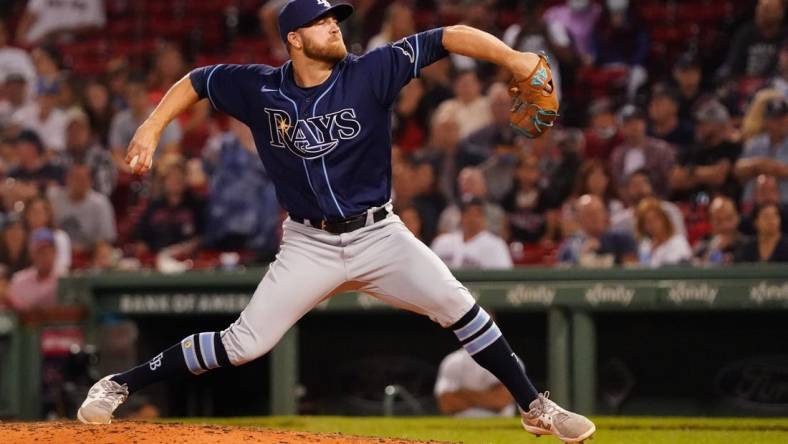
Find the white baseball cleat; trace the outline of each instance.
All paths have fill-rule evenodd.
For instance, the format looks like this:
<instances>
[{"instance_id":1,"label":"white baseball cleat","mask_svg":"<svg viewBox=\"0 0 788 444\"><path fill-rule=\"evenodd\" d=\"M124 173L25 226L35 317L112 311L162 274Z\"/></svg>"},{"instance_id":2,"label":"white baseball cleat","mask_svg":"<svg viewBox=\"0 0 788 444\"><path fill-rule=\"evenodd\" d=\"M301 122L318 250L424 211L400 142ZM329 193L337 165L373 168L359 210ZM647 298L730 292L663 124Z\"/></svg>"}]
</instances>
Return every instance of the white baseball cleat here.
<instances>
[{"instance_id":1,"label":"white baseball cleat","mask_svg":"<svg viewBox=\"0 0 788 444\"><path fill-rule=\"evenodd\" d=\"M521 411L521 418L524 429L538 437L542 435L553 435L567 444L582 443L586 440L592 439L596 429L594 424L587 418L579 414L564 409L549 399L549 391L539 395L529 406L529 411L525 412Z\"/></svg>"},{"instance_id":2,"label":"white baseball cleat","mask_svg":"<svg viewBox=\"0 0 788 444\"><path fill-rule=\"evenodd\" d=\"M115 375L108 375L94 384L89 391L87 397L77 412L77 417L80 422L87 424L108 424L111 422L113 413L128 397L128 387L124 384L122 385L109 379Z\"/></svg>"}]
</instances>

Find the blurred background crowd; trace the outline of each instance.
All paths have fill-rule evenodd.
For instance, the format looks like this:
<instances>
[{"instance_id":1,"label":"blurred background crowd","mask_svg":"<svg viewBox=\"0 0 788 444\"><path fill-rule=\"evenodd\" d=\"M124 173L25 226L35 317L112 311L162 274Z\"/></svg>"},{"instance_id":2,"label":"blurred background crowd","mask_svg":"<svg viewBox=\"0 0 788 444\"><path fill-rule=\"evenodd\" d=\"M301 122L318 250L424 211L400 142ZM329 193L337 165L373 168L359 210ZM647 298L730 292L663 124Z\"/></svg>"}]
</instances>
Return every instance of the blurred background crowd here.
<instances>
[{"instance_id":1,"label":"blurred background crowd","mask_svg":"<svg viewBox=\"0 0 788 444\"><path fill-rule=\"evenodd\" d=\"M544 51L551 61L562 104L559 125L542 138L528 141L509 127L508 73L491 65L454 55L434 64L403 89L394 109L393 203L406 225L452 267L501 268L532 265L605 267L788 261L788 161L788 35L784 0L599 1L587 0L355 0L356 14L341 26L349 51L358 54L432 27L463 23L491 32L519 51ZM0 305L20 310L53 303L57 277L71 271L154 268L166 272L271 261L278 247L283 214L247 127L200 102L164 131L151 175L134 177L122 159L135 130L171 85L194 67L217 63L281 63L287 59L275 25L283 0L172 0L31 0L0 2Z\"/></svg>"}]
</instances>

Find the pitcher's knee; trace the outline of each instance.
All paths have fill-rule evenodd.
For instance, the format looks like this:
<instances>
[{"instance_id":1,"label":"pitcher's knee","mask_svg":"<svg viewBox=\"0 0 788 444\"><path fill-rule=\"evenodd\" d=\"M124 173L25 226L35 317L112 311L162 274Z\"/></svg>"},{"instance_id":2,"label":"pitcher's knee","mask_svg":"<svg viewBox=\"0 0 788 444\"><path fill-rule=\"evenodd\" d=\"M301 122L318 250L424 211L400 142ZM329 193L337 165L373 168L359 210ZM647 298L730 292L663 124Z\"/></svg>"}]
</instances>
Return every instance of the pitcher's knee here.
<instances>
[{"instance_id":1,"label":"pitcher's knee","mask_svg":"<svg viewBox=\"0 0 788 444\"><path fill-rule=\"evenodd\" d=\"M225 347L230 363L235 366L239 366L252 361L264 355L270 351L282 335L276 336L268 334L261 334L249 328L242 322L237 322L222 332L222 341Z\"/></svg>"},{"instance_id":2,"label":"pitcher's knee","mask_svg":"<svg viewBox=\"0 0 788 444\"><path fill-rule=\"evenodd\" d=\"M428 314L429 318L443 327L448 327L455 323L475 305L475 300L468 290L461 286L458 288L453 288L448 291L443 291L431 299L433 303Z\"/></svg>"}]
</instances>

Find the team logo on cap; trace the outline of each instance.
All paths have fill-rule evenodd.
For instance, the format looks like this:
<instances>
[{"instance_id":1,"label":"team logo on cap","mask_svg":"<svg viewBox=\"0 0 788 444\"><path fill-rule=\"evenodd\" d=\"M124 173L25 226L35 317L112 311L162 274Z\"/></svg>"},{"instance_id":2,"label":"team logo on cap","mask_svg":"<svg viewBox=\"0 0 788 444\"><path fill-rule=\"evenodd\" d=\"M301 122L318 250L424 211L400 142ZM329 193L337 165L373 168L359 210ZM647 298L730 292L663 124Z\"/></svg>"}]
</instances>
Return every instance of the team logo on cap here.
<instances>
[{"instance_id":1,"label":"team logo on cap","mask_svg":"<svg viewBox=\"0 0 788 444\"><path fill-rule=\"evenodd\" d=\"M286 148L294 154L305 159L314 159L324 156L336 148L341 140L350 140L356 138L361 131L361 126L357 119L355 110L350 108L306 119L299 119L294 123L289 113L283 110L266 108L270 134L270 145L276 148Z\"/></svg>"},{"instance_id":2,"label":"team logo on cap","mask_svg":"<svg viewBox=\"0 0 788 444\"><path fill-rule=\"evenodd\" d=\"M328 0L318 0L316 1L318 5L323 6L327 8L330 8L331 6Z\"/></svg>"}]
</instances>

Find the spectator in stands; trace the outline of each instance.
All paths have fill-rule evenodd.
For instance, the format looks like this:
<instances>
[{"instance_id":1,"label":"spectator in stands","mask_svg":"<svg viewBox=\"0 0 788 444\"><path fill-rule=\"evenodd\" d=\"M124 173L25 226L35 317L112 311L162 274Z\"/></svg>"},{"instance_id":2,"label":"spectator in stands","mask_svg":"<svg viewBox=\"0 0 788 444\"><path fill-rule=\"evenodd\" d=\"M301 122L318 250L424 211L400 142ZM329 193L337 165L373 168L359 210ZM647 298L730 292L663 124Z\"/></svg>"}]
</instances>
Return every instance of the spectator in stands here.
<instances>
[{"instance_id":1,"label":"spectator in stands","mask_svg":"<svg viewBox=\"0 0 788 444\"><path fill-rule=\"evenodd\" d=\"M647 170L638 170L630 175L624 184L623 191L628 208L621 212L611 220L611 224L614 230L625 232L636 236L636 217L635 210L643 200L655 197ZM678 207L673 203L665 200L660 201L663 210L668 214L672 225L677 233L686 236L686 229L682 213Z\"/></svg>"},{"instance_id":2,"label":"spectator in stands","mask_svg":"<svg viewBox=\"0 0 788 444\"><path fill-rule=\"evenodd\" d=\"M442 361L439 367L434 390L439 409L442 414L465 418L474 418L499 416L510 417L515 414L515 405L511 395L500 381L492 374L481 366L462 348L446 356Z\"/></svg>"},{"instance_id":3,"label":"spectator in stands","mask_svg":"<svg viewBox=\"0 0 788 444\"><path fill-rule=\"evenodd\" d=\"M640 202L637 208L637 233L640 240L639 251L639 260L641 265L653 268L669 265L684 263L692 257L692 252L685 236L677 232L668 214L663 208L662 204L658 199L648 198Z\"/></svg>"},{"instance_id":4,"label":"spectator in stands","mask_svg":"<svg viewBox=\"0 0 788 444\"><path fill-rule=\"evenodd\" d=\"M779 208L775 205L763 205L755 208L753 212L756 237L743 245L736 256L736 262L788 262L788 238L782 235L781 228L781 218Z\"/></svg>"},{"instance_id":5,"label":"spectator in stands","mask_svg":"<svg viewBox=\"0 0 788 444\"><path fill-rule=\"evenodd\" d=\"M763 174L776 176L780 181L780 191L782 202L788 203L788 99L782 97L773 99L765 104L765 132L749 140L740 159L736 162L734 172L736 176L745 186L744 198L745 202L752 200L754 184L752 180L759 175Z\"/></svg>"},{"instance_id":6,"label":"spectator in stands","mask_svg":"<svg viewBox=\"0 0 788 444\"><path fill-rule=\"evenodd\" d=\"M128 145L137 129L152 110L144 80L137 76L132 76L127 82L125 88L125 99L129 107L125 110L117 113L112 120L109 138L111 147L117 168L123 171L128 171L128 167L125 161L125 156ZM178 151L182 136L181 126L176 119L163 130L156 153L160 155L165 153Z\"/></svg>"},{"instance_id":7,"label":"spectator in stands","mask_svg":"<svg viewBox=\"0 0 788 444\"><path fill-rule=\"evenodd\" d=\"M478 166L484 173L488 191L488 198L495 202L500 202L513 185L514 175L518 155L525 143L524 137L512 128L509 121L512 101L507 88L503 83L495 83L489 88L490 108L493 119L491 123L483 128L471 134L460 142L458 158L459 167L472 166Z\"/></svg>"},{"instance_id":8,"label":"spectator in stands","mask_svg":"<svg viewBox=\"0 0 788 444\"><path fill-rule=\"evenodd\" d=\"M444 101L453 97L450 70L450 62L444 58L422 70L419 78L414 79L401 90L395 109L394 139L404 152L409 153L414 151L424 144L430 130L428 123L432 122L434 115L434 110Z\"/></svg>"},{"instance_id":9,"label":"spectator in stands","mask_svg":"<svg viewBox=\"0 0 788 444\"><path fill-rule=\"evenodd\" d=\"M567 0L564 5L558 5L548 8L544 14L544 19L547 24L552 39L559 46L571 46L579 58L586 64L590 64L593 59L593 35L596 24L602 13L602 6L590 0Z\"/></svg>"},{"instance_id":10,"label":"spectator in stands","mask_svg":"<svg viewBox=\"0 0 788 444\"><path fill-rule=\"evenodd\" d=\"M34 47L30 52L35 68L37 77L36 82L31 85L34 86L40 84L51 85L59 83L62 79L63 74L62 69L62 62L59 51L56 46L48 45Z\"/></svg>"},{"instance_id":11,"label":"spectator in stands","mask_svg":"<svg viewBox=\"0 0 788 444\"><path fill-rule=\"evenodd\" d=\"M712 232L710 237L704 240L695 248L694 257L703 265L720 265L733 263L735 254L748 239L738 231L738 227L740 218L734 201L727 197L719 196L712 201L709 209Z\"/></svg>"},{"instance_id":12,"label":"spectator in stands","mask_svg":"<svg viewBox=\"0 0 788 444\"><path fill-rule=\"evenodd\" d=\"M9 172L9 176L18 180L36 184L37 188L42 192L51 186L62 183L63 179L63 170L57 165L47 160L45 150L41 140L35 132L28 130L24 130L19 133L14 143L14 147L17 152L19 162L18 166Z\"/></svg>"},{"instance_id":13,"label":"spectator in stands","mask_svg":"<svg viewBox=\"0 0 788 444\"><path fill-rule=\"evenodd\" d=\"M379 33L372 37L367 44L367 51L398 41L415 33L415 26L412 8L402 3L394 2L389 4L386 10L383 23Z\"/></svg>"},{"instance_id":14,"label":"spectator in stands","mask_svg":"<svg viewBox=\"0 0 788 444\"><path fill-rule=\"evenodd\" d=\"M504 240L486 229L485 204L483 200L471 197L462 202L461 219L461 226L459 230L439 235L433 242L431 248L450 268L508 269L513 267L508 247Z\"/></svg>"},{"instance_id":15,"label":"spectator in stands","mask_svg":"<svg viewBox=\"0 0 788 444\"><path fill-rule=\"evenodd\" d=\"M66 149L62 156L62 163L68 166L74 163L84 164L90 166L93 186L95 190L105 195L110 196L115 186L117 178L117 171L108 150L98 144L92 134L88 117L81 109L73 108L67 112L66 141Z\"/></svg>"},{"instance_id":16,"label":"spectator in stands","mask_svg":"<svg viewBox=\"0 0 788 444\"><path fill-rule=\"evenodd\" d=\"M741 76L755 77L765 79L773 72L782 40L787 36L786 29L783 23L785 5L782 0L759 0L755 12L755 16L753 20L742 25L736 33L724 64L717 71L717 78L737 78Z\"/></svg>"},{"instance_id":17,"label":"spectator in stands","mask_svg":"<svg viewBox=\"0 0 788 444\"><path fill-rule=\"evenodd\" d=\"M26 78L20 74L14 73L9 73L5 78L2 88L3 93L0 102L0 128L4 129L11 125L13 115L23 108L30 104L27 91L28 87Z\"/></svg>"},{"instance_id":18,"label":"spectator in stands","mask_svg":"<svg viewBox=\"0 0 788 444\"><path fill-rule=\"evenodd\" d=\"M723 194L738 201L740 187L733 173L735 164L741 154L741 145L733 141L730 117L726 108L718 100L711 99L701 105L696 114L695 143L689 150L678 157L678 162L671 174L671 186L674 200L693 201L699 193L704 193L708 196Z\"/></svg>"},{"instance_id":19,"label":"spectator in stands","mask_svg":"<svg viewBox=\"0 0 788 444\"><path fill-rule=\"evenodd\" d=\"M437 234L437 229L439 218L447 204L447 200L439 188L434 166L430 161L419 156L414 156L411 161L412 175L412 190L413 194L409 204L418 209L421 221L421 238L428 244L434 239Z\"/></svg>"},{"instance_id":20,"label":"spectator in stands","mask_svg":"<svg viewBox=\"0 0 788 444\"><path fill-rule=\"evenodd\" d=\"M135 81L142 82L140 75L136 74L133 77L128 66L128 60L122 56L107 61L106 79L106 84L110 98L110 106L114 114L126 110L129 106L126 100L129 80L132 76Z\"/></svg>"},{"instance_id":21,"label":"spectator in stands","mask_svg":"<svg viewBox=\"0 0 788 444\"><path fill-rule=\"evenodd\" d=\"M36 0L30 0L27 4L25 11L17 27L16 40L23 45L32 45L47 40L52 40L65 33L76 34L103 28L106 22L103 0L58 1Z\"/></svg>"},{"instance_id":22,"label":"spectator in stands","mask_svg":"<svg viewBox=\"0 0 788 444\"><path fill-rule=\"evenodd\" d=\"M644 113L634 105L625 105L619 113L619 120L623 139L623 143L614 149L611 155L611 171L615 184L620 186L624 183L624 179L634 172L642 169L648 172L650 180L656 195L666 197L669 190L669 176L675 161L675 152L673 148L663 141L649 137L646 132L646 123Z\"/></svg>"},{"instance_id":23,"label":"spectator in stands","mask_svg":"<svg viewBox=\"0 0 788 444\"><path fill-rule=\"evenodd\" d=\"M580 229L574 234L563 242L558 253L558 261L565 264L580 265L586 267L610 267L614 265L627 265L637 263L638 259L637 245L634 238L630 234L609 230L609 215L605 203L600 197L588 194L584 194L575 201L575 211Z\"/></svg>"},{"instance_id":24,"label":"spectator in stands","mask_svg":"<svg viewBox=\"0 0 788 444\"><path fill-rule=\"evenodd\" d=\"M761 175L755 179L752 204L745 206L745 215L742 219L740 229L744 234L752 236L756 235L752 211L756 207L760 207L768 205L777 205L780 211L781 220L788 220L788 204L781 203L780 189L778 180L775 176ZM788 223L781 224L782 233L788 234Z\"/></svg>"},{"instance_id":25,"label":"spectator in stands","mask_svg":"<svg viewBox=\"0 0 788 444\"><path fill-rule=\"evenodd\" d=\"M8 32L7 26L5 20L0 20L0 83L7 83L10 75L16 75L20 77L24 80L25 89L23 97L25 101L31 98L34 92L32 89L36 82L36 72L31 59L27 51L9 45Z\"/></svg>"},{"instance_id":26,"label":"spectator in stands","mask_svg":"<svg viewBox=\"0 0 788 444\"><path fill-rule=\"evenodd\" d=\"M591 103L588 109L588 127L584 130L585 144L584 157L587 159L598 159L606 163L615 147L622 143L622 139L618 127L616 118L611 101L607 98L600 98Z\"/></svg>"},{"instance_id":27,"label":"spectator in stands","mask_svg":"<svg viewBox=\"0 0 788 444\"><path fill-rule=\"evenodd\" d=\"M536 156L540 159L540 168L542 175L541 186L545 194L546 208L559 209L563 203L571 194L574 187L574 181L582 161L581 154L584 149L584 141L582 131L572 128L566 128L561 130L554 130L536 139L528 139L527 152Z\"/></svg>"},{"instance_id":28,"label":"spectator in stands","mask_svg":"<svg viewBox=\"0 0 788 444\"><path fill-rule=\"evenodd\" d=\"M436 172L439 189L449 201L456 201L456 189L457 177L460 170L459 161L459 126L455 117L448 115L441 116L433 115L431 122L429 144L419 151L419 156L430 159L436 167Z\"/></svg>"},{"instance_id":29,"label":"spectator in stands","mask_svg":"<svg viewBox=\"0 0 788 444\"><path fill-rule=\"evenodd\" d=\"M39 229L44 228L49 229L54 236L56 253L55 266L56 271L60 274L66 274L71 266L72 255L71 244L68 234L54 226L54 216L52 207L49 201L43 197L38 196L27 201L24 208L23 219L26 231L32 233Z\"/></svg>"},{"instance_id":30,"label":"spectator in stands","mask_svg":"<svg viewBox=\"0 0 788 444\"><path fill-rule=\"evenodd\" d=\"M633 9L629 7L629 0L607 0L602 15L594 28L592 44L592 56L597 67L619 70L623 68L626 79L626 89L627 97L632 100L640 87L646 82L648 75L645 66L649 48L649 40L646 27L639 22Z\"/></svg>"},{"instance_id":31,"label":"spectator in stands","mask_svg":"<svg viewBox=\"0 0 788 444\"><path fill-rule=\"evenodd\" d=\"M186 186L186 170L183 161L171 164L157 174L159 195L151 201L138 223L134 237L144 243L146 249L155 252L172 245L193 241L197 239L202 235L204 224L204 201L189 191Z\"/></svg>"},{"instance_id":32,"label":"spectator in stands","mask_svg":"<svg viewBox=\"0 0 788 444\"><path fill-rule=\"evenodd\" d=\"M782 43L778 58L777 68L774 75L770 81L768 86L781 92L784 96L788 97L788 36Z\"/></svg>"},{"instance_id":33,"label":"spectator in stands","mask_svg":"<svg viewBox=\"0 0 788 444\"><path fill-rule=\"evenodd\" d=\"M498 236L505 238L506 222L506 215L501 206L486 199L488 195L486 181L481 170L475 167L466 167L458 173L457 180L459 193L458 198L460 202L475 198L483 203L485 218L485 228ZM461 227L461 205L449 205L441 213L438 224L438 233L444 233L454 232Z\"/></svg>"},{"instance_id":34,"label":"spectator in stands","mask_svg":"<svg viewBox=\"0 0 788 444\"><path fill-rule=\"evenodd\" d=\"M665 141L674 146L679 158L687 153L694 140L692 120L682 120L679 115L680 97L677 91L663 83L657 83L652 89L648 109L649 123L648 132L649 136Z\"/></svg>"},{"instance_id":35,"label":"spectator in stands","mask_svg":"<svg viewBox=\"0 0 788 444\"><path fill-rule=\"evenodd\" d=\"M741 122L741 138L744 144L748 143L754 138L763 134L766 130L766 109L768 104L773 101L787 97L780 90L769 88L764 88L756 93L751 99Z\"/></svg>"},{"instance_id":36,"label":"spectator in stands","mask_svg":"<svg viewBox=\"0 0 788 444\"><path fill-rule=\"evenodd\" d=\"M206 150L205 155L210 174L204 243L207 247L226 250L249 249L257 251L261 258L276 252L278 247L279 207L271 180L258 158L252 134L248 127L235 119L231 119L228 131L210 144Z\"/></svg>"},{"instance_id":37,"label":"spectator in stands","mask_svg":"<svg viewBox=\"0 0 788 444\"><path fill-rule=\"evenodd\" d=\"M50 83L40 80L37 89L37 99L14 113L11 118L13 124L19 128L35 131L41 139L45 148L49 151L59 153L63 151L65 144L65 113L57 107L58 94L60 93L60 83Z\"/></svg>"},{"instance_id":38,"label":"spectator in stands","mask_svg":"<svg viewBox=\"0 0 788 444\"><path fill-rule=\"evenodd\" d=\"M46 228L41 228L31 233L28 249L31 260L31 266L13 274L9 288L9 300L11 305L16 311L25 312L51 307L57 303L57 283L60 275L55 265L56 260L55 241L53 232Z\"/></svg>"},{"instance_id":39,"label":"spectator in stands","mask_svg":"<svg viewBox=\"0 0 788 444\"><path fill-rule=\"evenodd\" d=\"M421 217L417 209L413 206L406 206L396 211L403 223L416 238L423 241L422 234L422 224Z\"/></svg>"},{"instance_id":40,"label":"spectator in stands","mask_svg":"<svg viewBox=\"0 0 788 444\"><path fill-rule=\"evenodd\" d=\"M102 240L112 242L116 237L116 229L114 211L107 197L91 189L91 173L89 165L75 163L68 169L65 188L57 187L51 188L48 196L54 210L56 224L66 232L72 241L72 246L75 251L80 252L88 251L95 242Z\"/></svg>"},{"instance_id":41,"label":"spectator in stands","mask_svg":"<svg viewBox=\"0 0 788 444\"><path fill-rule=\"evenodd\" d=\"M460 141L459 152L461 167L478 165L485 161L495 154L502 140L514 141L515 133L510 124L512 101L507 86L502 83L495 83L488 89L489 107L489 112L492 118L489 124L475 131Z\"/></svg>"},{"instance_id":42,"label":"spectator in stands","mask_svg":"<svg viewBox=\"0 0 788 444\"><path fill-rule=\"evenodd\" d=\"M572 195L574 199L587 194L601 199L610 217L616 217L620 212L624 211L623 203L618 199L613 185L613 181L606 164L598 159L592 159L584 162L581 166L575 180L574 189Z\"/></svg>"},{"instance_id":43,"label":"spectator in stands","mask_svg":"<svg viewBox=\"0 0 788 444\"><path fill-rule=\"evenodd\" d=\"M517 160L515 176L515 184L502 201L502 207L506 211L509 222L510 235L508 240L532 244L542 241L545 236L552 237L553 231L557 230L556 221L548 219L542 191L539 186L540 174L538 159L532 155L521 155Z\"/></svg>"},{"instance_id":44,"label":"spectator in stands","mask_svg":"<svg viewBox=\"0 0 788 444\"><path fill-rule=\"evenodd\" d=\"M444 101L436 110L434 118L441 120L449 116L454 117L459 127L460 138L464 138L473 132L487 125L492 121L492 117L488 98L482 94L482 86L476 72L471 70L459 73L454 81L454 90L455 98Z\"/></svg>"},{"instance_id":45,"label":"spectator in stands","mask_svg":"<svg viewBox=\"0 0 788 444\"><path fill-rule=\"evenodd\" d=\"M114 111L111 105L109 91L106 85L99 81L90 81L85 87L82 101L85 106L85 112L88 116L92 133L96 136L98 144L104 147L109 147L109 135L110 127Z\"/></svg>"},{"instance_id":46,"label":"spectator in stands","mask_svg":"<svg viewBox=\"0 0 788 444\"><path fill-rule=\"evenodd\" d=\"M679 118L683 121L690 121L694 118L695 108L703 94L702 87L703 74L698 56L695 52L684 52L676 61L673 66L672 75L672 79L679 94Z\"/></svg>"},{"instance_id":47,"label":"spectator in stands","mask_svg":"<svg viewBox=\"0 0 788 444\"><path fill-rule=\"evenodd\" d=\"M28 235L21 217L16 213L12 213L6 220L2 230L2 236L0 239L0 263L6 266L9 272L12 274L29 266L30 262L27 243L28 241Z\"/></svg>"}]
</instances>

